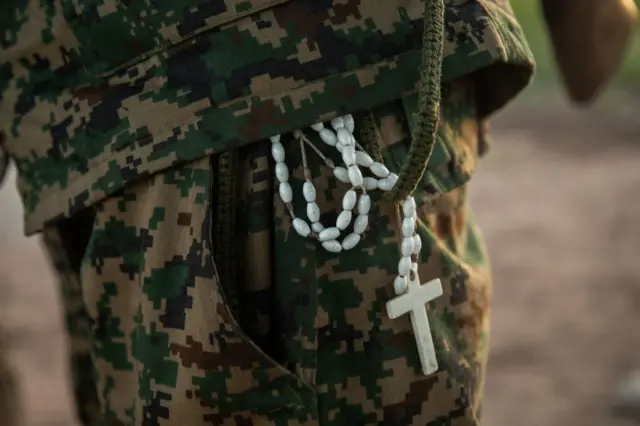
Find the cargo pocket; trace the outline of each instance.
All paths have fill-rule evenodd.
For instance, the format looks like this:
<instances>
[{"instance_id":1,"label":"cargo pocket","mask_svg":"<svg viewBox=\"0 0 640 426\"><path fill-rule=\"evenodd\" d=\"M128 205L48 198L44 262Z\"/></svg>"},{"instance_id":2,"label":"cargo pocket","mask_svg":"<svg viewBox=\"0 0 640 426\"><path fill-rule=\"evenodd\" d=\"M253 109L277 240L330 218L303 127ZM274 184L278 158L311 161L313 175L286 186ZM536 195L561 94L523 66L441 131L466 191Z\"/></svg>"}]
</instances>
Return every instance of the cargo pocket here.
<instances>
[{"instance_id":1,"label":"cargo pocket","mask_svg":"<svg viewBox=\"0 0 640 426\"><path fill-rule=\"evenodd\" d=\"M286 339L282 337L275 300L277 290L272 281L274 272L272 190L269 143L259 142L241 150L225 152L211 157L214 179L211 208L212 225L211 229L214 265L218 292L221 302L218 309L224 312L222 320L239 340L228 353L230 366L244 358L246 367L236 366L238 373L236 385L232 376L228 381L229 414L236 412L250 412L296 418L315 407L315 391L311 380L302 374L286 355ZM243 373L252 375L250 383L243 385ZM220 405L217 410L225 412Z\"/></svg>"},{"instance_id":2,"label":"cargo pocket","mask_svg":"<svg viewBox=\"0 0 640 426\"><path fill-rule=\"evenodd\" d=\"M264 352L244 331L232 313L220 282L212 248L217 243L211 239L216 199L211 158L203 159L167 170L131 184L122 191L96 205L96 216L82 266L82 287L92 332L92 353L103 416L108 423L140 424L142 417L153 424L169 419L187 424L197 424L238 414L248 417L277 414L278 418L298 418L314 398L310 387Z\"/></svg>"}]
</instances>

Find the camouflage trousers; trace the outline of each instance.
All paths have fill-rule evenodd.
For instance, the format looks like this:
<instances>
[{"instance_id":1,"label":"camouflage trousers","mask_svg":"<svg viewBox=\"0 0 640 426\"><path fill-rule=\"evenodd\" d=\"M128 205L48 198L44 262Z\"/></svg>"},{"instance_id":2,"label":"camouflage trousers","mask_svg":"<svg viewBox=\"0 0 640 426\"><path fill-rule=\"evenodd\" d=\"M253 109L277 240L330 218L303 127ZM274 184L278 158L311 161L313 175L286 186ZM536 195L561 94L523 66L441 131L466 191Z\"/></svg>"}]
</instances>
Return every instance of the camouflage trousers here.
<instances>
[{"instance_id":1,"label":"camouflage trousers","mask_svg":"<svg viewBox=\"0 0 640 426\"><path fill-rule=\"evenodd\" d=\"M277 194L268 140L228 153L221 154L169 169L128 186L125 190L100 202L94 209L45 230L45 244L60 274L73 350L74 375L80 415L86 424L183 426L210 425L478 425L487 342L490 279L483 243L467 206L464 184L446 193L436 202L420 204L418 229L424 244L419 271L422 281L441 278L445 294L427 305L441 370L430 376L422 375L409 317L390 320L384 306L393 295L393 282L397 268L400 235L394 206L380 200L375 203L366 236L357 248L336 256L292 231L291 220ZM390 168L397 169L406 157L409 129L402 102L392 102L372 109L380 150ZM446 112L441 125L455 143L476 152L480 125L471 95L455 105L442 105ZM309 159L324 224L335 220L346 186L336 182L329 168L315 156ZM293 189L299 195L304 178L299 151L294 141L284 138ZM296 212L304 213L305 202L301 194L294 201Z\"/></svg>"}]
</instances>

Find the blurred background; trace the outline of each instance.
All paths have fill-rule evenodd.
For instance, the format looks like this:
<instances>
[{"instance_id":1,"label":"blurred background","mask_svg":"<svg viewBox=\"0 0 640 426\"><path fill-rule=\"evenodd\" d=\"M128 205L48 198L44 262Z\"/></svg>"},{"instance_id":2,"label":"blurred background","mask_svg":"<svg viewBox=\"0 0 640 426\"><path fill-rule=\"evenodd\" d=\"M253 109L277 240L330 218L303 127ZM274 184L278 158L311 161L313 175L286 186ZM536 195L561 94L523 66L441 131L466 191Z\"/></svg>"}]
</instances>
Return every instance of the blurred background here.
<instances>
[{"instance_id":1,"label":"blurred background","mask_svg":"<svg viewBox=\"0 0 640 426\"><path fill-rule=\"evenodd\" d=\"M493 261L495 279L490 361L483 418L487 426L621 426L639 424L639 420L620 420L611 414L617 385L640 365L640 166L640 31L628 52L624 64L606 93L590 109L578 109L567 102L557 77L536 0L510 0L526 32L538 64L537 78L522 96L494 118L492 151L482 162L471 187L472 205L485 233ZM65 348L53 279L36 241L22 237L21 210L12 177L0 195L0 321L9 326L0 344L9 348L9 360L16 372L30 425L68 425L71 402L67 392Z\"/></svg>"},{"instance_id":2,"label":"blurred background","mask_svg":"<svg viewBox=\"0 0 640 426\"><path fill-rule=\"evenodd\" d=\"M480 164L478 173L472 182L472 204L485 235L492 258L495 282L490 356L483 421L488 426L622 426L640 424L640 417L624 420L612 415L612 407L621 403L617 390L640 365L640 141L640 33L638 29L622 66L608 90L588 109L571 106L559 81L537 0L510 0L525 31L538 65L536 79L523 95L494 118L492 151ZM637 395L640 406L640 380L636 380Z\"/></svg>"}]
</instances>

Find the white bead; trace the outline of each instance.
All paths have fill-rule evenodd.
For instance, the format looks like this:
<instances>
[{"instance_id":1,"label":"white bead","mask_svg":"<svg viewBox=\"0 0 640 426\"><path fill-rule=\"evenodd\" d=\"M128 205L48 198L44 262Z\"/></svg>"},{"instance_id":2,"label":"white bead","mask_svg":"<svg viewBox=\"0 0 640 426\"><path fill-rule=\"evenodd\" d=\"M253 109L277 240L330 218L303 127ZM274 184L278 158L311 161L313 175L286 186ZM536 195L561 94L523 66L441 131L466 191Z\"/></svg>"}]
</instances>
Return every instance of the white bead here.
<instances>
[{"instance_id":1,"label":"white bead","mask_svg":"<svg viewBox=\"0 0 640 426\"><path fill-rule=\"evenodd\" d=\"M349 210L343 210L339 215L336 221L336 225L339 229L344 230L348 227L351 222L352 218L352 212Z\"/></svg>"},{"instance_id":2,"label":"white bead","mask_svg":"<svg viewBox=\"0 0 640 426\"><path fill-rule=\"evenodd\" d=\"M319 132L324 128L324 124L321 122L317 123L314 124L310 126L314 131Z\"/></svg>"},{"instance_id":3,"label":"white bead","mask_svg":"<svg viewBox=\"0 0 640 426\"><path fill-rule=\"evenodd\" d=\"M332 120L331 119L331 124L334 129L336 130L342 127L344 127L344 119L341 117L337 117Z\"/></svg>"},{"instance_id":4,"label":"white bead","mask_svg":"<svg viewBox=\"0 0 640 426\"><path fill-rule=\"evenodd\" d=\"M406 291L407 287L407 277L397 276L394 281L394 290L397 295L403 294Z\"/></svg>"},{"instance_id":5,"label":"white bead","mask_svg":"<svg viewBox=\"0 0 640 426\"><path fill-rule=\"evenodd\" d=\"M361 214L356 217L353 228L355 233L362 235L366 230L368 225L368 216L366 215Z\"/></svg>"},{"instance_id":6,"label":"white bead","mask_svg":"<svg viewBox=\"0 0 640 426\"><path fill-rule=\"evenodd\" d=\"M314 222L316 223L312 223L311 228L314 232L319 234L321 232L325 229L323 225L319 222Z\"/></svg>"},{"instance_id":7,"label":"white bead","mask_svg":"<svg viewBox=\"0 0 640 426\"><path fill-rule=\"evenodd\" d=\"M326 144L330 146L335 146L337 142L337 139L333 131L330 130L325 128L325 129L320 130L319 135L322 141Z\"/></svg>"},{"instance_id":8,"label":"white bead","mask_svg":"<svg viewBox=\"0 0 640 426\"><path fill-rule=\"evenodd\" d=\"M342 208L345 210L353 210L356 204L357 200L357 193L353 190L348 190L343 197L342 202Z\"/></svg>"},{"instance_id":9,"label":"white bead","mask_svg":"<svg viewBox=\"0 0 640 426\"><path fill-rule=\"evenodd\" d=\"M272 143L279 142L281 138L281 136L280 134L276 134L269 137L269 138Z\"/></svg>"},{"instance_id":10,"label":"white bead","mask_svg":"<svg viewBox=\"0 0 640 426\"><path fill-rule=\"evenodd\" d=\"M401 258L398 264L398 274L402 276L405 276L409 274L411 270L411 258L406 256Z\"/></svg>"},{"instance_id":11,"label":"white bead","mask_svg":"<svg viewBox=\"0 0 640 426\"><path fill-rule=\"evenodd\" d=\"M344 250L349 250L353 248L358 244L361 239L361 235L355 233L351 233L346 237L345 238L342 243L342 246Z\"/></svg>"},{"instance_id":12,"label":"white bead","mask_svg":"<svg viewBox=\"0 0 640 426\"><path fill-rule=\"evenodd\" d=\"M413 237L404 237L401 244L401 250L402 256L409 256L413 254L414 246L414 241Z\"/></svg>"},{"instance_id":13,"label":"white bead","mask_svg":"<svg viewBox=\"0 0 640 426\"><path fill-rule=\"evenodd\" d=\"M314 222L318 222L320 219L320 209L317 203L315 202L308 202L306 210L308 219L313 223Z\"/></svg>"},{"instance_id":14,"label":"white bead","mask_svg":"<svg viewBox=\"0 0 640 426\"><path fill-rule=\"evenodd\" d=\"M283 145L279 142L274 142L273 144L272 142L271 150L272 156L276 162L277 163L284 162L285 160L285 151Z\"/></svg>"},{"instance_id":15,"label":"white bead","mask_svg":"<svg viewBox=\"0 0 640 426\"><path fill-rule=\"evenodd\" d=\"M344 124L347 130L351 133L355 130L355 121L352 115L350 114L343 116L343 118Z\"/></svg>"},{"instance_id":16,"label":"white bead","mask_svg":"<svg viewBox=\"0 0 640 426\"><path fill-rule=\"evenodd\" d=\"M396 183L398 179L397 175L393 173L392 173L387 177L379 180L378 183L378 188L381 190L386 191L390 191Z\"/></svg>"},{"instance_id":17,"label":"white bead","mask_svg":"<svg viewBox=\"0 0 640 426\"><path fill-rule=\"evenodd\" d=\"M339 142L343 145L347 146L352 144L352 136L350 132L348 131L343 127L337 129L337 138Z\"/></svg>"},{"instance_id":18,"label":"white bead","mask_svg":"<svg viewBox=\"0 0 640 426\"><path fill-rule=\"evenodd\" d=\"M342 154L342 159L346 166L352 166L356 164L356 157L355 148L352 146L347 146L343 149Z\"/></svg>"},{"instance_id":19,"label":"white bead","mask_svg":"<svg viewBox=\"0 0 640 426\"><path fill-rule=\"evenodd\" d=\"M335 147L339 153L343 153L342 152L344 148L346 146L339 143L337 143Z\"/></svg>"},{"instance_id":20,"label":"white bead","mask_svg":"<svg viewBox=\"0 0 640 426\"><path fill-rule=\"evenodd\" d=\"M322 242L322 245L324 249L330 252L337 253L338 253L342 250L342 246L338 241L334 240L332 240L328 241Z\"/></svg>"},{"instance_id":21,"label":"white bead","mask_svg":"<svg viewBox=\"0 0 640 426\"><path fill-rule=\"evenodd\" d=\"M303 220L299 218L295 218L292 223L294 228L297 233L303 237L307 237L310 233L311 231L309 225Z\"/></svg>"},{"instance_id":22,"label":"white bead","mask_svg":"<svg viewBox=\"0 0 640 426\"><path fill-rule=\"evenodd\" d=\"M418 255L419 255L422 247L422 242L419 234L416 234L412 236L414 244L413 253L411 254Z\"/></svg>"},{"instance_id":23,"label":"white bead","mask_svg":"<svg viewBox=\"0 0 640 426\"><path fill-rule=\"evenodd\" d=\"M310 202L312 202L316 200L316 190L314 184L310 181L305 181L303 185L303 195L305 199L305 201Z\"/></svg>"},{"instance_id":24,"label":"white bead","mask_svg":"<svg viewBox=\"0 0 640 426\"><path fill-rule=\"evenodd\" d=\"M357 153L356 151L356 158L357 164L363 167L370 167L374 162L372 158L366 153L362 151L358 151Z\"/></svg>"},{"instance_id":25,"label":"white bead","mask_svg":"<svg viewBox=\"0 0 640 426\"><path fill-rule=\"evenodd\" d=\"M275 171L276 177L277 178L279 182L287 182L289 177L289 172L288 168L284 162L278 162L275 167Z\"/></svg>"},{"instance_id":26,"label":"white bead","mask_svg":"<svg viewBox=\"0 0 640 426\"><path fill-rule=\"evenodd\" d=\"M413 215L416 211L416 205L415 200L413 197L409 197L407 198L406 198L403 204L403 213L404 217L413 217Z\"/></svg>"},{"instance_id":27,"label":"white bead","mask_svg":"<svg viewBox=\"0 0 640 426\"><path fill-rule=\"evenodd\" d=\"M333 173L336 178L340 181L344 183L349 183L349 175L347 169L342 167L337 167L333 169Z\"/></svg>"},{"instance_id":28,"label":"white bead","mask_svg":"<svg viewBox=\"0 0 640 426\"><path fill-rule=\"evenodd\" d=\"M291 185L287 182L281 182L279 185L279 194L281 199L284 203L288 203L292 201L293 197L293 195Z\"/></svg>"},{"instance_id":29,"label":"white bead","mask_svg":"<svg viewBox=\"0 0 640 426\"><path fill-rule=\"evenodd\" d=\"M377 181L377 188L383 191L390 191L393 187L393 186L389 180L388 178L384 178Z\"/></svg>"},{"instance_id":30,"label":"white bead","mask_svg":"<svg viewBox=\"0 0 640 426\"><path fill-rule=\"evenodd\" d=\"M323 242L325 241L334 240L340 236L340 229L336 227L329 227L331 228L327 228L320 232L318 237L319 241Z\"/></svg>"},{"instance_id":31,"label":"white bead","mask_svg":"<svg viewBox=\"0 0 640 426\"><path fill-rule=\"evenodd\" d=\"M378 177L383 178L384 178L388 177L390 173L387 167L382 164L378 162L375 162L369 167L372 173Z\"/></svg>"},{"instance_id":32,"label":"white bead","mask_svg":"<svg viewBox=\"0 0 640 426\"><path fill-rule=\"evenodd\" d=\"M363 185L363 178L362 174L360 170L357 166L349 166L348 168L348 172L349 180L352 185L356 187L359 187Z\"/></svg>"},{"instance_id":33,"label":"white bead","mask_svg":"<svg viewBox=\"0 0 640 426\"><path fill-rule=\"evenodd\" d=\"M418 223L418 216L416 211L414 211L412 215L413 220L416 222L416 226Z\"/></svg>"},{"instance_id":34,"label":"white bead","mask_svg":"<svg viewBox=\"0 0 640 426\"><path fill-rule=\"evenodd\" d=\"M364 180L364 186L366 190L373 190L378 188L378 182L375 178L369 177L365 177Z\"/></svg>"},{"instance_id":35,"label":"white bead","mask_svg":"<svg viewBox=\"0 0 640 426\"><path fill-rule=\"evenodd\" d=\"M363 194L360 198L358 202L358 213L362 215L366 215L369 213L371 206L371 199L369 195L365 194Z\"/></svg>"},{"instance_id":36,"label":"white bead","mask_svg":"<svg viewBox=\"0 0 640 426\"><path fill-rule=\"evenodd\" d=\"M415 221L411 218L404 218L402 222L402 232L404 237L412 237L415 233Z\"/></svg>"}]
</instances>

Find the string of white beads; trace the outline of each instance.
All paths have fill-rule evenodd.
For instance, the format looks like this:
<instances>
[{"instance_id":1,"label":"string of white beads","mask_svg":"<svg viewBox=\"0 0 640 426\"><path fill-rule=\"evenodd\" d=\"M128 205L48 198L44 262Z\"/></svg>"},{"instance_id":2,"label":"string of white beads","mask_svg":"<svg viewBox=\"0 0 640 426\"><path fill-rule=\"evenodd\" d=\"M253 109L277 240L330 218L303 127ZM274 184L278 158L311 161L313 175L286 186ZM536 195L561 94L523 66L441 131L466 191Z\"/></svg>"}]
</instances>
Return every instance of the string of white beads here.
<instances>
[{"instance_id":1,"label":"string of white beads","mask_svg":"<svg viewBox=\"0 0 640 426\"><path fill-rule=\"evenodd\" d=\"M302 193L307 204L306 213L309 223L295 215L293 208L293 193L289 180L289 171L285 161L286 157L280 135L270 136L272 156L275 162L275 175L278 182L278 191L291 216L294 230L302 237L317 239L325 250L335 253L356 248L368 226L371 201L367 191L375 190L390 191L398 180L398 176L390 172L384 164L376 161L360 147L353 134L355 123L352 114L331 119L331 130L322 123L317 123L311 126L325 144L336 149L340 153L344 167L327 162L333 169L334 176L340 181L352 185L342 198L342 210L337 217L335 226L326 228L320 221L321 211L316 201L317 193L316 188L311 180L304 149L304 143L311 143L306 139L301 140L305 178ZM416 261L421 249L421 240L416 231L417 212L414 197L408 197L402 205L403 219L401 225L402 237L401 248L401 258L398 264L398 275L394 282L394 289L397 294L403 294L407 289L409 273L417 267ZM353 230L339 243L338 238L353 222ZM374 177L364 177L360 167L368 170ZM353 211L357 205L357 214L354 221Z\"/></svg>"},{"instance_id":2,"label":"string of white beads","mask_svg":"<svg viewBox=\"0 0 640 426\"><path fill-rule=\"evenodd\" d=\"M415 260L419 256L422 245L421 239L416 232L417 213L415 201L413 197L408 197L404 202L402 206L403 217L401 225L402 237L401 248L401 257L398 267L398 275L394 281L394 289L397 294L401 294L406 290L408 283L408 277L412 270L417 267Z\"/></svg>"}]
</instances>

